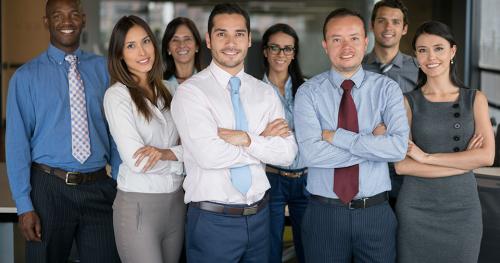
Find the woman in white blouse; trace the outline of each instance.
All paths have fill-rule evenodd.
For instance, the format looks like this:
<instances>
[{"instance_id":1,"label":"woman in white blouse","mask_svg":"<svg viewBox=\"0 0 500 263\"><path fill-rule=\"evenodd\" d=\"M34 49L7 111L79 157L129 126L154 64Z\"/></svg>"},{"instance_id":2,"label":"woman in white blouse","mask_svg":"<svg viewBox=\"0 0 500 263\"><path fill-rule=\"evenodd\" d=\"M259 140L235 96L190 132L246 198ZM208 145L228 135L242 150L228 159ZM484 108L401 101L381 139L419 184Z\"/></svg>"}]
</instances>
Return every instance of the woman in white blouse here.
<instances>
[{"instance_id":1,"label":"woman in white blouse","mask_svg":"<svg viewBox=\"0 0 500 263\"><path fill-rule=\"evenodd\" d=\"M162 61L151 29L143 20L135 16L127 16L121 18L114 27L109 44L108 59L108 67L113 84L107 91L104 98L104 108L111 134L117 146L122 161L117 179L118 191L113 207L114 211L113 217L116 243L122 262L177 262L182 248L184 230L185 206L183 201L182 180L182 147L178 146L179 138L170 113L170 104L172 97L162 80Z\"/></svg>"}]
</instances>

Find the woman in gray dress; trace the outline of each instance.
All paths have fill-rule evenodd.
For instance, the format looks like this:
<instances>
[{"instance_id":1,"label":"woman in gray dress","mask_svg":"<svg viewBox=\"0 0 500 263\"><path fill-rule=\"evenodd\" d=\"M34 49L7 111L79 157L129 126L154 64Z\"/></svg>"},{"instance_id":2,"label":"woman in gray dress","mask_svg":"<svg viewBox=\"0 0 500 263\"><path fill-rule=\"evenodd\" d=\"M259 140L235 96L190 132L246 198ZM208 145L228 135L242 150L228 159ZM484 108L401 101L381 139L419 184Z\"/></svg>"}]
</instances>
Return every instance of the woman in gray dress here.
<instances>
[{"instance_id":1,"label":"woman in gray dress","mask_svg":"<svg viewBox=\"0 0 500 263\"><path fill-rule=\"evenodd\" d=\"M454 58L457 48L456 43L447 26L439 22L431 21L423 24L417 29L413 42L413 47L420 66L418 83L415 91L406 94L405 102L411 130L411 136L407 155L404 160L396 164L397 173L405 176L396 207L399 222L398 237L398 261L402 263L415 262L438 263L451 262L477 263L482 233L481 209L473 169L492 165L494 157L494 137L489 119L487 99L480 91L465 88L456 76Z\"/></svg>"}]
</instances>

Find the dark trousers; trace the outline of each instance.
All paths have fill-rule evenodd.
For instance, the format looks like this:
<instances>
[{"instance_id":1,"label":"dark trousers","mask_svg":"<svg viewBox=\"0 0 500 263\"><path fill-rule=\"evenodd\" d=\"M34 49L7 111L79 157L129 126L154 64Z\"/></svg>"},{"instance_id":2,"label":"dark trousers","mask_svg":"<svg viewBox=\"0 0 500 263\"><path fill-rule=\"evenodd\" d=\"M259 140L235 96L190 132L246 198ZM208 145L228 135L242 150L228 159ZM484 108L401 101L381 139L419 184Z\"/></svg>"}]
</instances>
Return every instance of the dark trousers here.
<instances>
[{"instance_id":1,"label":"dark trousers","mask_svg":"<svg viewBox=\"0 0 500 263\"><path fill-rule=\"evenodd\" d=\"M112 221L112 206L116 193L116 182L111 178L75 186L67 186L62 180L32 167L31 174L31 197L34 207L40 218L42 230L42 242L35 242L31 241L26 243L26 262L37 262L50 263L67 262L74 239L76 241L81 263L107 262L119 262L114 236Z\"/></svg>"},{"instance_id":2,"label":"dark trousers","mask_svg":"<svg viewBox=\"0 0 500 263\"><path fill-rule=\"evenodd\" d=\"M311 198L303 219L302 230L305 256L307 262L316 263L362 263L391 263L396 261L396 236L397 222L394 214L387 201L381 204L362 209L350 209L342 205L324 204Z\"/></svg>"},{"instance_id":3,"label":"dark trousers","mask_svg":"<svg viewBox=\"0 0 500 263\"><path fill-rule=\"evenodd\" d=\"M403 183L403 179L404 177L397 174L395 170L394 163L388 163L389 170L391 182L391 190L389 193L389 202L393 210L395 211L396 201L397 203L397 197L399 193L401 187Z\"/></svg>"},{"instance_id":4,"label":"dark trousers","mask_svg":"<svg viewBox=\"0 0 500 263\"><path fill-rule=\"evenodd\" d=\"M292 226L293 240L297 258L301 263L305 262L301 234L301 228L302 219L308 203L307 192L305 188L307 180L307 176L303 176L299 178L290 178L271 173L267 173L268 178L271 185L269 206L271 217L271 242L270 263L278 263L282 261L283 234L285 223L285 206L288 205L289 213Z\"/></svg>"},{"instance_id":5,"label":"dark trousers","mask_svg":"<svg viewBox=\"0 0 500 263\"><path fill-rule=\"evenodd\" d=\"M188 209L186 232L187 262L192 263L204 262L209 263L233 263L244 262L261 263L268 262L269 248L269 209L267 205L255 215L245 216L241 216L227 215L205 211L190 205Z\"/></svg>"}]
</instances>

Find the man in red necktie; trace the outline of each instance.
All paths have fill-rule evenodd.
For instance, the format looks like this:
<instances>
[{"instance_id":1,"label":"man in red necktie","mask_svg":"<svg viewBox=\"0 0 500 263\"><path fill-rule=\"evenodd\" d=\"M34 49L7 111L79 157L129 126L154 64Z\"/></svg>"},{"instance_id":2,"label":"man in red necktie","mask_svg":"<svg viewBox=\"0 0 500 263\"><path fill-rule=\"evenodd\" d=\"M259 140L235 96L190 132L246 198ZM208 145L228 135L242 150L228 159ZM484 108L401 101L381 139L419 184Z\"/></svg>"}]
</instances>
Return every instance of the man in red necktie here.
<instances>
[{"instance_id":1,"label":"man in red necktie","mask_svg":"<svg viewBox=\"0 0 500 263\"><path fill-rule=\"evenodd\" d=\"M331 70L315 76L301 86L296 96L295 106L296 134L300 151L303 155L309 170L307 190L312 194L302 222L302 229L305 257L312 262L396 262L396 219L387 201L387 193L391 188L387 163L403 159L406 153L409 130L401 90L396 82L383 75L364 71L361 64L368 42L363 18L356 12L343 8L332 11L326 18L323 29L324 38L322 45L332 64Z\"/></svg>"}]
</instances>

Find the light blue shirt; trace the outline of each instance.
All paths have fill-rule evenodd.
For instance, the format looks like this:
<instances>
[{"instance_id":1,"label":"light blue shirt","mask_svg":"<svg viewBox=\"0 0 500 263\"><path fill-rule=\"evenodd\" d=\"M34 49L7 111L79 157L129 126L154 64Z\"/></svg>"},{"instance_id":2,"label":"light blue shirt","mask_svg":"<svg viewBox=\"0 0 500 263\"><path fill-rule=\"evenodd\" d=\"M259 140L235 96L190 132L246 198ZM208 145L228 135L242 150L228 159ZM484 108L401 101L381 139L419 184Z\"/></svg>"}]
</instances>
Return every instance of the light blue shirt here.
<instances>
[{"instance_id":1,"label":"light blue shirt","mask_svg":"<svg viewBox=\"0 0 500 263\"><path fill-rule=\"evenodd\" d=\"M294 130L294 121L293 117L294 101L292 87L292 81L290 75L285 84L285 96L282 96L277 86L276 86L268 79L267 74L264 74L263 81L271 85L280 99L284 108L285 118L291 130ZM298 152L296 157L292 165L283 167L284 166L278 166L278 167L289 170L293 170L304 169L305 165L302 158L300 156L300 152Z\"/></svg>"},{"instance_id":2,"label":"light blue shirt","mask_svg":"<svg viewBox=\"0 0 500 263\"><path fill-rule=\"evenodd\" d=\"M355 85L351 92L358 114L359 134L337 127L338 112L343 90L339 87L345 78L334 70L327 71L316 76L303 84L296 93L294 115L296 136L301 154L308 169L308 176L307 189L311 194L332 198L338 198L333 190L333 184L334 168L347 167L359 163L359 191L355 199L372 196L391 189L391 185L387 163L402 160L406 155L409 132L409 128L401 90L396 82L385 76L366 71L361 68L351 78ZM336 130L332 143L322 140L322 130ZM387 132L380 136L374 136L372 132L379 123L384 123L387 127Z\"/></svg>"},{"instance_id":3,"label":"light blue shirt","mask_svg":"<svg viewBox=\"0 0 500 263\"><path fill-rule=\"evenodd\" d=\"M84 83L91 151L89 158L82 165L72 156L71 137L71 121L69 100L68 73L69 63L64 60L65 53L50 44L48 50L18 69L9 82L9 91L7 101L6 152L7 171L13 197L19 214L33 210L30 194L31 189L30 180L30 173L32 161L69 171L88 172L99 170L109 163L113 166L113 175L117 176L117 168L121 162L115 146L111 139L103 110L103 100L104 94L109 84L109 79L105 59L100 56L84 52L79 49L74 52L78 59L77 67Z\"/></svg>"}]
</instances>

